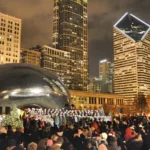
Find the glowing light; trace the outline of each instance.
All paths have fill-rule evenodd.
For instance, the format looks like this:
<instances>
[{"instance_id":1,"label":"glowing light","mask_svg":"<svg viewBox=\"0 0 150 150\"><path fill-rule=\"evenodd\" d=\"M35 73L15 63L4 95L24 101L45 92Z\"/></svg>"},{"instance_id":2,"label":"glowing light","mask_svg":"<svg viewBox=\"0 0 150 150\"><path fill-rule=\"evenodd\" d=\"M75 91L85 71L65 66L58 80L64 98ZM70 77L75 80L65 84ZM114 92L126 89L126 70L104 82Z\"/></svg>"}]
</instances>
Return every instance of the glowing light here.
<instances>
[{"instance_id":1,"label":"glowing light","mask_svg":"<svg viewBox=\"0 0 150 150\"><path fill-rule=\"evenodd\" d=\"M42 89L38 88L34 88L30 90L31 93L38 94L42 92Z\"/></svg>"},{"instance_id":2,"label":"glowing light","mask_svg":"<svg viewBox=\"0 0 150 150\"><path fill-rule=\"evenodd\" d=\"M12 97L13 96L17 94L17 91L12 91L14 92L11 92Z\"/></svg>"},{"instance_id":3,"label":"glowing light","mask_svg":"<svg viewBox=\"0 0 150 150\"><path fill-rule=\"evenodd\" d=\"M107 59L104 59L99 62L101 63L107 62Z\"/></svg>"},{"instance_id":4,"label":"glowing light","mask_svg":"<svg viewBox=\"0 0 150 150\"><path fill-rule=\"evenodd\" d=\"M127 12L115 23L114 27L116 27L117 24L129 13Z\"/></svg>"}]
</instances>

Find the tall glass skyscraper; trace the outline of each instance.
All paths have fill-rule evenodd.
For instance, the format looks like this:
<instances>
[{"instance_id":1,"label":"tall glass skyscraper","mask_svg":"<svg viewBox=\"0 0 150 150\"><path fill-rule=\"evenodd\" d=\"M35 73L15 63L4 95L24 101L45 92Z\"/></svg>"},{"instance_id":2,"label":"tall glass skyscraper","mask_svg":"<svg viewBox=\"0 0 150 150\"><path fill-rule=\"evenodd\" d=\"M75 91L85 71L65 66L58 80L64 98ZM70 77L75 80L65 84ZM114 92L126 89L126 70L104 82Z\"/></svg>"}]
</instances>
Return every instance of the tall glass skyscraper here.
<instances>
[{"instance_id":1,"label":"tall glass skyscraper","mask_svg":"<svg viewBox=\"0 0 150 150\"><path fill-rule=\"evenodd\" d=\"M70 83L69 89L76 90L82 90L86 91L87 89L88 73L88 25L87 21L88 17L87 12L87 0L54 0L54 5L53 26L53 44L52 42L53 47L59 49L64 50L71 53L70 54L71 60L70 77L71 85Z\"/></svg>"},{"instance_id":2,"label":"tall glass skyscraper","mask_svg":"<svg viewBox=\"0 0 150 150\"><path fill-rule=\"evenodd\" d=\"M121 18L114 26L114 33L113 37L114 37L113 41L114 47L114 87L115 93L120 94L125 96L127 104L132 105L135 99L138 95L140 93L144 94L145 96L150 94L150 41L150 25L149 25L143 21L132 14L128 13L126 13Z\"/></svg>"}]
</instances>

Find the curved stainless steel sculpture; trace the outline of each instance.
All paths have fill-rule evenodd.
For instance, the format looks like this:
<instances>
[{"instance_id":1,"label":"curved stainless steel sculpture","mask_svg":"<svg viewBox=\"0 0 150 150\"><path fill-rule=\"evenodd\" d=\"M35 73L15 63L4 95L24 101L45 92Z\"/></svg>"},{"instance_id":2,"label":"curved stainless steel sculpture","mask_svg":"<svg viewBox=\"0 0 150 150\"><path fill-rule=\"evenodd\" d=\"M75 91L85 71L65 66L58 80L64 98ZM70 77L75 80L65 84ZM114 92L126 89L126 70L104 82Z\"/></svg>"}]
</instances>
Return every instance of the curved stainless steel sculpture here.
<instances>
[{"instance_id":1,"label":"curved stainless steel sculpture","mask_svg":"<svg viewBox=\"0 0 150 150\"><path fill-rule=\"evenodd\" d=\"M69 101L69 95L67 90L63 83L54 75L48 71L35 66L30 65L26 64L3 64L5 65L0 65L0 106L4 106L9 107L13 106L14 104L19 108L21 108L33 105L34 106L39 106L47 108L64 108L65 106Z\"/></svg>"}]
</instances>

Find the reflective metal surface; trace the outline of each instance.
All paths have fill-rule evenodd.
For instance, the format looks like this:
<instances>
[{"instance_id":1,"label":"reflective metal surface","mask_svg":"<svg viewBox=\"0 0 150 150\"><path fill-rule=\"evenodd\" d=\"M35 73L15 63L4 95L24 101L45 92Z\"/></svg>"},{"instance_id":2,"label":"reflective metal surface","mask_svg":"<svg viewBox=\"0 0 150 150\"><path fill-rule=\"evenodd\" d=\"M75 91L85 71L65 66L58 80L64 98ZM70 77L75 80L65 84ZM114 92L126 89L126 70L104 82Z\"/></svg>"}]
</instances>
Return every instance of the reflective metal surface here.
<instances>
[{"instance_id":1,"label":"reflective metal surface","mask_svg":"<svg viewBox=\"0 0 150 150\"><path fill-rule=\"evenodd\" d=\"M3 65L0 65L0 106L10 106L10 107L15 104L16 104L17 107L21 108L32 105L35 106L39 106L49 108L63 108L68 103L69 95L67 90L63 83L54 75L48 71L35 66L24 64L7 64Z\"/></svg>"}]
</instances>

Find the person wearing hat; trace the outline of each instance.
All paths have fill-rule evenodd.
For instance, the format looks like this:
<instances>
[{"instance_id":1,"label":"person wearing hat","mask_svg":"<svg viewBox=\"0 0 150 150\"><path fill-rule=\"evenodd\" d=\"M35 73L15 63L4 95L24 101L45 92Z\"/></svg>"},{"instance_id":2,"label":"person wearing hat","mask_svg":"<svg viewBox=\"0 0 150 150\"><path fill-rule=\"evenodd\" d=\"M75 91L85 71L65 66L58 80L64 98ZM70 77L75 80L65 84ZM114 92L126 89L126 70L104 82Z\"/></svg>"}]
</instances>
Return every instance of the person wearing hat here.
<instances>
[{"instance_id":1,"label":"person wearing hat","mask_svg":"<svg viewBox=\"0 0 150 150\"><path fill-rule=\"evenodd\" d=\"M107 143L107 138L108 136L104 131L101 135L101 144L99 145L98 150L107 150L107 145L106 147Z\"/></svg>"}]
</instances>

